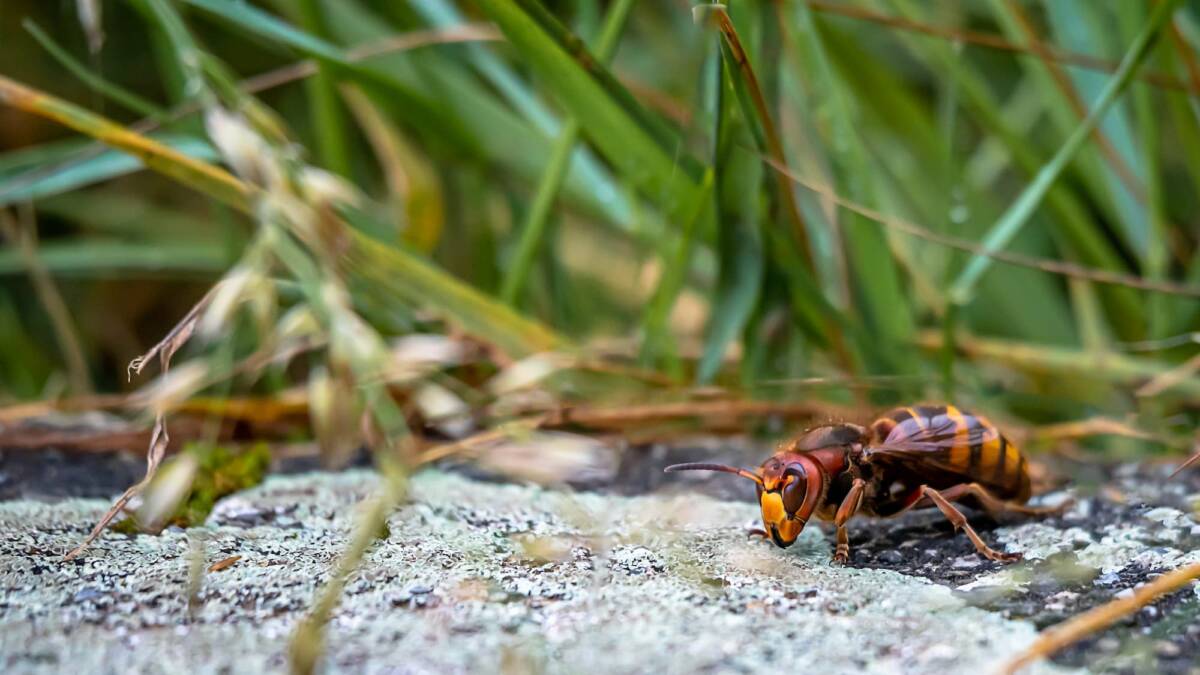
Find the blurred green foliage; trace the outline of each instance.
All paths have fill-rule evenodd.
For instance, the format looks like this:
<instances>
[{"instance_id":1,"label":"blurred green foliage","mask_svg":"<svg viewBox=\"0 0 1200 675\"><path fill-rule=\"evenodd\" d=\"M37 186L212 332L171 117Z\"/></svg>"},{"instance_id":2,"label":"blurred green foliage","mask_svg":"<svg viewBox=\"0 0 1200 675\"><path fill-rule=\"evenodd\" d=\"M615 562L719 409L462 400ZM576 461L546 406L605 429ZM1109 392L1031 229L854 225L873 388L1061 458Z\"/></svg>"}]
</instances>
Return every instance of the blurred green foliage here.
<instances>
[{"instance_id":1,"label":"blurred green foliage","mask_svg":"<svg viewBox=\"0 0 1200 675\"><path fill-rule=\"evenodd\" d=\"M509 352L526 336L559 344L515 319L541 321L577 345L602 344L682 382L716 383L770 398L818 396L853 402L857 388L804 384L799 378L846 376L869 388L863 403L945 398L1042 422L1106 415L1171 435L1190 434L1200 397L1195 373L1179 369L1199 348L1186 334L1200 329L1200 80L1192 80L1200 45L1197 5L1080 0L979 0L945 3L881 0L729 2L736 47L687 3L508 0L313 0L248 3L218 0L167 2L184 20L175 25L149 0L103 3L104 47L91 54L73 4L9 0L0 16L0 73L124 123L204 105L179 54L189 33L203 56L198 67L243 79L310 57L312 73L259 93L311 162L360 186L374 202L346 219L410 261L393 268L366 254L354 306L387 335L423 327L424 286L446 272L495 302L453 292L437 297L477 335L508 322ZM124 362L157 340L240 255L252 232L243 213L136 168L136 163L8 107L0 112L0 206L32 203L39 235L38 257L66 299L94 381L107 390L123 386ZM9 246L0 255L0 402L54 396L67 386L53 325L26 278L29 259ZM791 172L859 204L944 235L1118 276L1174 283L1190 294L1145 290L993 260L916 236L842 208L785 178L768 162L774 131ZM175 115L151 136L205 163L218 161L198 114ZM415 32L456 29L469 23L476 39L361 55L354 50ZM1114 104L1077 148L1067 144L1109 86ZM1086 54L1104 63L1081 68L1070 55ZM1044 171L1058 155L1062 172ZM1114 76L1125 57L1128 79Z\"/></svg>"}]
</instances>

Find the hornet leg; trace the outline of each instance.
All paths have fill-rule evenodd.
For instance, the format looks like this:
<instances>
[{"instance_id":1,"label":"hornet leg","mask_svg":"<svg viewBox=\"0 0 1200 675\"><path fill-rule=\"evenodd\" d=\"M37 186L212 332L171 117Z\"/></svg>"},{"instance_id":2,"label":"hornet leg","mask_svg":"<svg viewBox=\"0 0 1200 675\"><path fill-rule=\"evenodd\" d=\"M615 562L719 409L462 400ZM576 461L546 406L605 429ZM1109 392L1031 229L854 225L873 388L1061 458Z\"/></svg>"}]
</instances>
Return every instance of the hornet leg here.
<instances>
[{"instance_id":1,"label":"hornet leg","mask_svg":"<svg viewBox=\"0 0 1200 675\"><path fill-rule=\"evenodd\" d=\"M1074 500L1070 499L1066 500L1061 504L1051 507L1034 507L1003 500L994 495L979 483L970 483L952 487L941 492L942 496L948 501L958 501L968 496L974 497L981 508L991 516L995 517L1008 513L1032 516L1043 516L1060 514L1072 505Z\"/></svg>"},{"instance_id":2,"label":"hornet leg","mask_svg":"<svg viewBox=\"0 0 1200 675\"><path fill-rule=\"evenodd\" d=\"M1002 552L991 548L984 542L969 524L965 516L957 509L939 492L927 486L921 486L922 494L926 497L937 507L956 529L962 530L972 542L979 553L989 559L999 562L1011 562L1021 559L1021 555Z\"/></svg>"},{"instance_id":3,"label":"hornet leg","mask_svg":"<svg viewBox=\"0 0 1200 675\"><path fill-rule=\"evenodd\" d=\"M857 511L861 505L865 486L865 480L856 478L836 512L834 523L836 527L837 539L837 547L832 561L836 564L846 564L849 559L849 551L848 532L846 524Z\"/></svg>"}]
</instances>

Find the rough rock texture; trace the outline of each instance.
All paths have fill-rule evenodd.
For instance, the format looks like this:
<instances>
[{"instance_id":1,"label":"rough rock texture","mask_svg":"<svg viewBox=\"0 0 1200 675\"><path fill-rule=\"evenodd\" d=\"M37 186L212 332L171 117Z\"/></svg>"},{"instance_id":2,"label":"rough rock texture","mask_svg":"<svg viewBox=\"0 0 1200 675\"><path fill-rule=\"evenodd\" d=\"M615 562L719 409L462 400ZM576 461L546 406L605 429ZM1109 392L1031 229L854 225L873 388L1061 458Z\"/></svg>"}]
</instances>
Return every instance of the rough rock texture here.
<instances>
[{"instance_id":1,"label":"rough rock texture","mask_svg":"<svg viewBox=\"0 0 1200 675\"><path fill-rule=\"evenodd\" d=\"M1130 472L1114 481L1124 498L1085 498L1060 518L981 528L984 537L1029 558L1008 568L981 559L933 513L916 513L894 521L858 522L853 530L853 565L830 567L830 538L813 527L788 551L744 536L756 513L753 505L697 495L712 479L693 477L655 487L659 494L633 497L559 491L473 481L454 474L426 472L413 479L412 502L391 517L386 539L375 545L348 589L331 627L326 669L341 672L788 672L804 667L832 673L988 672L1033 640L1038 629L1121 594L1153 574L1197 559L1200 528L1191 516L1197 487L1181 481L1163 489L1162 475ZM0 501L0 672L277 672L286 669L287 639L346 541L359 501L371 493L375 478L367 471L277 477L220 503L204 529L133 537L109 534L86 556L64 565L60 555L85 534L108 502L90 499ZM1166 598L1131 620L1030 671L1199 672L1200 597L1191 589ZM242 556L232 567L205 574L189 610L189 574L202 547L205 564Z\"/></svg>"},{"instance_id":2,"label":"rough rock texture","mask_svg":"<svg viewBox=\"0 0 1200 675\"><path fill-rule=\"evenodd\" d=\"M751 506L696 497L604 497L480 483L441 473L424 473L413 482L414 503L391 518L388 538L374 547L332 624L328 667L349 671L449 672L544 669L551 672L693 672L697 670L778 671L818 658L825 672L916 672L987 666L1035 637L1034 625L971 606L943 585L889 571L829 567L829 542L815 529L787 552L747 539L740 528L755 515ZM161 536L109 536L88 557L63 565L58 558L105 508L99 500L69 500L54 504L23 501L0 504L0 538L5 564L0 579L0 644L5 672L233 670L241 672L283 669L287 634L311 599L344 542L358 501L369 493L374 478L367 472L277 478L221 504L207 527L206 562L242 555L232 567L206 575L192 616L188 612L189 533L171 531Z\"/></svg>"}]
</instances>

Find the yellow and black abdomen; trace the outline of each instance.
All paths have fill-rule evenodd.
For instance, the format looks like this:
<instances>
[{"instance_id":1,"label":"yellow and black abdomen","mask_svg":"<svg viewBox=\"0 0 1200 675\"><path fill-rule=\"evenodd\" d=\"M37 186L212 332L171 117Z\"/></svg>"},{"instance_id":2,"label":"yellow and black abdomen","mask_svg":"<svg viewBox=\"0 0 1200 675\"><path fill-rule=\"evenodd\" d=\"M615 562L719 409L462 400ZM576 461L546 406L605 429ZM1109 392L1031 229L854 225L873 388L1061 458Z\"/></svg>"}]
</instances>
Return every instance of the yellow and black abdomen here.
<instances>
[{"instance_id":1,"label":"yellow and black abdomen","mask_svg":"<svg viewBox=\"0 0 1200 675\"><path fill-rule=\"evenodd\" d=\"M962 410L954 406L914 406L895 409L874 422L871 427L874 442L891 454L909 457L914 464L928 463L962 477L962 482L977 482L989 488L998 498L1022 501L1028 499L1031 491L1025 456L996 427L985 418Z\"/></svg>"}]
</instances>

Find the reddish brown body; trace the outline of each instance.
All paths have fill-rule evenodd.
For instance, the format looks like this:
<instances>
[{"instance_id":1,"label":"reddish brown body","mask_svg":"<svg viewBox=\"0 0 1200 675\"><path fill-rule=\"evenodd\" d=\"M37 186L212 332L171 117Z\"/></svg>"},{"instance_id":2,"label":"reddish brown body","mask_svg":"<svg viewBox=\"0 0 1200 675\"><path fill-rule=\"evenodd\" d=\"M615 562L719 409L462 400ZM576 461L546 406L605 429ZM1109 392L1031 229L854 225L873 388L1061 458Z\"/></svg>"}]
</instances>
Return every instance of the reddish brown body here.
<instances>
[{"instance_id":1,"label":"reddish brown body","mask_svg":"<svg viewBox=\"0 0 1200 675\"><path fill-rule=\"evenodd\" d=\"M987 420L950 405L897 408L878 419L867 428L847 423L815 428L784 444L755 471L710 464L685 464L668 467L666 471L709 470L735 473L756 482L763 523L762 534L781 547L791 546L812 516L835 523L838 541L835 560L846 562L849 552L846 522L855 515L890 517L914 508L938 507L954 525L968 535L980 553L994 560L1011 561L1020 556L995 551L981 540L952 502L964 503L996 515L1002 513L1043 514L1057 509L1040 509L1024 506L1031 493L1026 457Z\"/></svg>"}]
</instances>

